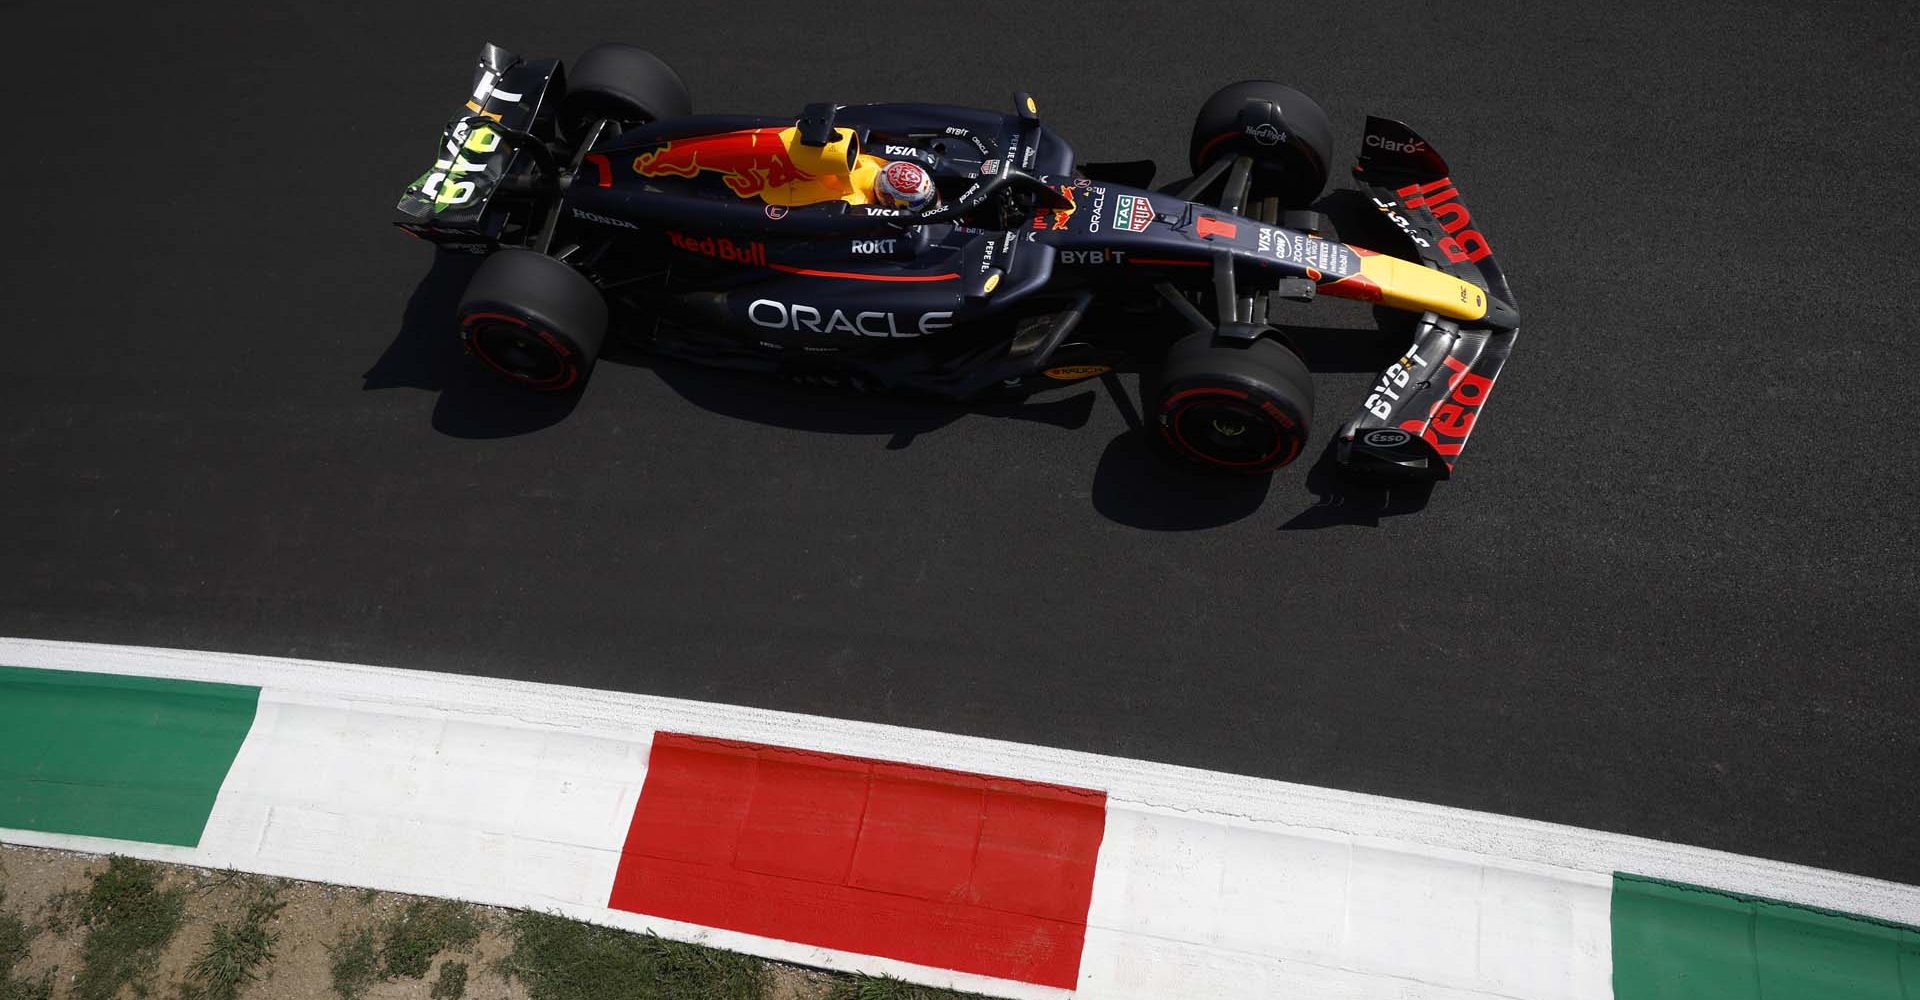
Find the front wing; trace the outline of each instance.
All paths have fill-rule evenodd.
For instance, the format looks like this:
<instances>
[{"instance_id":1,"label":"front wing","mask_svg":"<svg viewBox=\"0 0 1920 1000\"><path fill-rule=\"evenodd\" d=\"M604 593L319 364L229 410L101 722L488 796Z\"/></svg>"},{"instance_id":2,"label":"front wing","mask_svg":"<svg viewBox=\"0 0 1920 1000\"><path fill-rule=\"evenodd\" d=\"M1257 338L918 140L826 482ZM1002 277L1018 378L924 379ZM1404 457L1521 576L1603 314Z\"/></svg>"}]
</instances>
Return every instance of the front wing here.
<instances>
[{"instance_id":1,"label":"front wing","mask_svg":"<svg viewBox=\"0 0 1920 1000\"><path fill-rule=\"evenodd\" d=\"M1355 173L1379 210L1401 230L1424 264L1472 284L1487 293L1488 309L1485 318L1464 324L1429 311L1421 316L1411 347L1378 377L1358 411L1339 431L1336 456L1349 473L1365 478L1429 481L1449 478L1518 336L1518 314L1510 287L1437 152L1402 122L1370 117Z\"/></svg>"}]
</instances>

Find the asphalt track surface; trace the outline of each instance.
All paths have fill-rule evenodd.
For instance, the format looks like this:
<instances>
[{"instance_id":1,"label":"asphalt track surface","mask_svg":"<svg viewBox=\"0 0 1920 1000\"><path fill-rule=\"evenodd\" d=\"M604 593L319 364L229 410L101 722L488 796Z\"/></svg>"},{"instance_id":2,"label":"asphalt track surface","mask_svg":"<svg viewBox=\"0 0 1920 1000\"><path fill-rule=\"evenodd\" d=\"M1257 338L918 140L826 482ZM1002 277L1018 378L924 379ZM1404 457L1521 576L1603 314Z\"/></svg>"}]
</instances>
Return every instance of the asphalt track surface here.
<instances>
[{"instance_id":1,"label":"asphalt track surface","mask_svg":"<svg viewBox=\"0 0 1920 1000\"><path fill-rule=\"evenodd\" d=\"M84 4L9 5L7 330L0 373L0 633L327 658L545 680L867 719L1195 765L1657 837L1913 882L1920 881L1920 751L1914 345L1916 97L1920 23L1908 5L1349 4L809 5L470 2L438 5L146 5L105 16ZM926 99L999 107L1026 88L1085 159L1181 159L1192 108L1220 82L1278 76L1320 97L1351 144L1369 110L1404 118L1442 149L1521 298L1526 329L1455 481L1423 497L1334 496L1304 462L1265 481L1220 485L1160 466L1105 385L1011 414L822 395L674 365L603 365L576 405L531 402L465 363L446 319L461 273L387 225L399 189L423 168L481 41L566 57L605 37L645 43L680 68L704 111L795 112L806 102ZM1358 334L1320 362L1323 438L1399 345ZM1329 303L1330 325L1367 324L1367 313Z\"/></svg>"}]
</instances>

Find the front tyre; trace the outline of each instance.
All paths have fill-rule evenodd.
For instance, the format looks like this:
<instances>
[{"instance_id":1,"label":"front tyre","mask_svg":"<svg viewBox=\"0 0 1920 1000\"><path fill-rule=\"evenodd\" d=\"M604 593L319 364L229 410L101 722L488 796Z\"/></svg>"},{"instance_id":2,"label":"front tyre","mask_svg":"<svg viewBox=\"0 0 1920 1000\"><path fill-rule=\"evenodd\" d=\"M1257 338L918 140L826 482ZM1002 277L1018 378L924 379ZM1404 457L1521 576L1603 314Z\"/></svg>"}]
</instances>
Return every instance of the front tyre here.
<instances>
[{"instance_id":1,"label":"front tyre","mask_svg":"<svg viewBox=\"0 0 1920 1000\"><path fill-rule=\"evenodd\" d=\"M1244 153L1252 157L1254 164L1250 192L1254 198L1277 197L1283 209L1307 209L1325 188L1330 172L1332 132L1327 112L1309 96L1291 87L1273 81L1244 81L1221 88L1206 100L1196 118L1190 142L1190 163L1196 175L1217 159Z\"/></svg>"},{"instance_id":2,"label":"front tyre","mask_svg":"<svg viewBox=\"0 0 1920 1000\"><path fill-rule=\"evenodd\" d=\"M559 128L563 137L580 143L597 120L612 119L624 130L655 121L683 117L691 114L691 99L685 83L670 66L653 54L635 46L605 42L586 51L567 68L566 93L560 104Z\"/></svg>"},{"instance_id":3,"label":"front tyre","mask_svg":"<svg viewBox=\"0 0 1920 1000\"><path fill-rule=\"evenodd\" d=\"M1310 373L1299 357L1278 341L1264 337L1249 344L1216 344L1212 333L1195 333L1176 342L1169 351L1151 403L1163 443L1175 456L1208 468L1251 474L1265 473L1294 462L1306 445L1313 410L1313 386Z\"/></svg>"},{"instance_id":4,"label":"front tyre","mask_svg":"<svg viewBox=\"0 0 1920 1000\"><path fill-rule=\"evenodd\" d=\"M608 320L607 305L597 286L562 261L527 249L503 249L488 257L471 280L457 310L461 337L469 352L482 363L509 380L536 391L557 392L575 388L585 381L604 341Z\"/></svg>"}]
</instances>

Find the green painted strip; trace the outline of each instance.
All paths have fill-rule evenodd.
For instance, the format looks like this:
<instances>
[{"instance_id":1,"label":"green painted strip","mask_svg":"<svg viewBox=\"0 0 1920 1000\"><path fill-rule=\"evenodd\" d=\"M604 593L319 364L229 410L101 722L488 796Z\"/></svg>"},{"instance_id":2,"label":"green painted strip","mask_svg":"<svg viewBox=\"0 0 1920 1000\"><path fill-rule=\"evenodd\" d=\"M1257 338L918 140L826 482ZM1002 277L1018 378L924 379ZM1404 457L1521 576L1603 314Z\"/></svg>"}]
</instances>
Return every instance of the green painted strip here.
<instances>
[{"instance_id":1,"label":"green painted strip","mask_svg":"<svg viewBox=\"0 0 1920 1000\"><path fill-rule=\"evenodd\" d=\"M1617 873L1612 896L1613 983L1615 1000L1920 1000L1920 929L1783 903Z\"/></svg>"},{"instance_id":2,"label":"green painted strip","mask_svg":"<svg viewBox=\"0 0 1920 1000\"><path fill-rule=\"evenodd\" d=\"M224 778L253 722L260 689L254 687L0 666L0 827L190 846L197 845Z\"/></svg>"}]
</instances>

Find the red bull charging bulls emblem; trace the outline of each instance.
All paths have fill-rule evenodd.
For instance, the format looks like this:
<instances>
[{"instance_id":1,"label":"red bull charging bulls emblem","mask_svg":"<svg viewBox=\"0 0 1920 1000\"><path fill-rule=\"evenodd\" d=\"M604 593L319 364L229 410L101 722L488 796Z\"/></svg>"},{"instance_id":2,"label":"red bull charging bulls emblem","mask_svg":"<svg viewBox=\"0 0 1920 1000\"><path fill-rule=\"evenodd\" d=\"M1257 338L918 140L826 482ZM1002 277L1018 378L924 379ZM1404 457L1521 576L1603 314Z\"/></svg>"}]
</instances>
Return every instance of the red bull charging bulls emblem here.
<instances>
[{"instance_id":1,"label":"red bull charging bulls emblem","mask_svg":"<svg viewBox=\"0 0 1920 1000\"><path fill-rule=\"evenodd\" d=\"M719 173L728 189L741 198L765 197L769 190L816 180L815 175L799 169L794 163L784 135L792 129L760 128L688 139L670 141L659 148L634 158L633 169L639 174L650 177L673 176L692 178L704 171Z\"/></svg>"}]
</instances>

